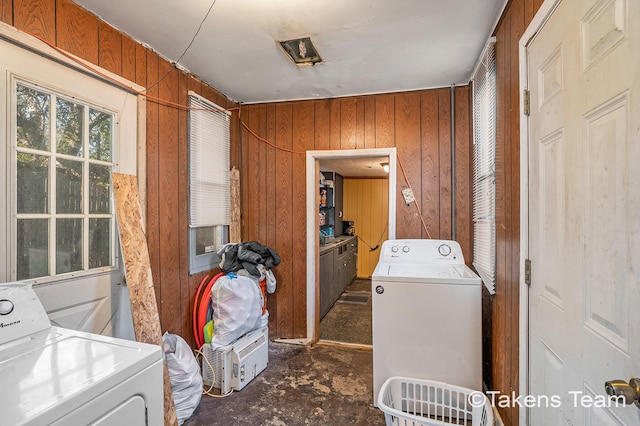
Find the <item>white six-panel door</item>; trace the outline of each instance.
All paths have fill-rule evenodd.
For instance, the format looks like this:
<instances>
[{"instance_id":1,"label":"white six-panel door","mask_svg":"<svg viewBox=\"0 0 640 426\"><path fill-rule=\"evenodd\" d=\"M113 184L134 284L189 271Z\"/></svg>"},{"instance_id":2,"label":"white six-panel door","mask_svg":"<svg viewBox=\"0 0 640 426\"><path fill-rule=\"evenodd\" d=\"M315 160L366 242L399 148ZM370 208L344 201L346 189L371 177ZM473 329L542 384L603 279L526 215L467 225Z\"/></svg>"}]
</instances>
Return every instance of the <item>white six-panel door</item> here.
<instances>
[{"instance_id":1,"label":"white six-panel door","mask_svg":"<svg viewBox=\"0 0 640 426\"><path fill-rule=\"evenodd\" d=\"M529 393L538 399L531 411L531 425L640 425L640 409L632 405L617 407L606 399L604 381L640 377L640 173L640 0L562 0L547 22L527 46L528 78L531 106L529 121L529 256L532 262L532 280L530 290Z\"/></svg>"}]
</instances>

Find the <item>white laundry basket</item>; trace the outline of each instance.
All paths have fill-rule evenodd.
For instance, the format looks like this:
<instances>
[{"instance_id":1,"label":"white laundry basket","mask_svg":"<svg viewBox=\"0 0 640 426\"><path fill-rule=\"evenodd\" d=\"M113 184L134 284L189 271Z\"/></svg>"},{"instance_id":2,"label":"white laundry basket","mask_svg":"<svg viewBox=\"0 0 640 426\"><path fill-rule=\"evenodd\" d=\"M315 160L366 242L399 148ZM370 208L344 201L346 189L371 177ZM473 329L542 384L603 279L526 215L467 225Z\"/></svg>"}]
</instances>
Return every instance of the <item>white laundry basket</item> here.
<instances>
[{"instance_id":1,"label":"white laundry basket","mask_svg":"<svg viewBox=\"0 0 640 426\"><path fill-rule=\"evenodd\" d=\"M484 394L470 389L435 381L402 377L389 377L381 387L378 397L378 406L385 414L386 426L436 426L451 425L494 426L494 421L492 409L488 399Z\"/></svg>"}]
</instances>

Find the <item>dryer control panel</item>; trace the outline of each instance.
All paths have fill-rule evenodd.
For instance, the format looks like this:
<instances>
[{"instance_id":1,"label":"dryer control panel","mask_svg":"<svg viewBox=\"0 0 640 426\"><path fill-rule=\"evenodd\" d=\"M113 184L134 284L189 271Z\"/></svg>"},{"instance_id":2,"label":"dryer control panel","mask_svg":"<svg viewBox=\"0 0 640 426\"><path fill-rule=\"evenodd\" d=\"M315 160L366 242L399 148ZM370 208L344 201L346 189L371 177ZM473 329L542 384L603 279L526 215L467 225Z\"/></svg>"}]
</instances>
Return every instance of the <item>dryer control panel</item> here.
<instances>
[{"instance_id":1,"label":"dryer control panel","mask_svg":"<svg viewBox=\"0 0 640 426\"><path fill-rule=\"evenodd\" d=\"M388 240L383 242L380 255L379 263L394 263L398 262L407 263L434 264L464 264L464 258L460 246L456 241L448 240L420 239L400 239L398 240Z\"/></svg>"}]
</instances>

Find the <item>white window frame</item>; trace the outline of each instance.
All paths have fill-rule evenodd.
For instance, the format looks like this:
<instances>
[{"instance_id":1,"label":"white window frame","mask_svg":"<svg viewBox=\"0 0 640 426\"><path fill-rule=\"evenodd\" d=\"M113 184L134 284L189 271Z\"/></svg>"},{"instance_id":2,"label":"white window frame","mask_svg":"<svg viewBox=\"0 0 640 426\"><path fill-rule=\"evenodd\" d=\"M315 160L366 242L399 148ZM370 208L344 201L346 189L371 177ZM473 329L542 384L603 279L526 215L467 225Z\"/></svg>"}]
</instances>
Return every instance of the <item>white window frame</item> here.
<instances>
[{"instance_id":1,"label":"white window frame","mask_svg":"<svg viewBox=\"0 0 640 426\"><path fill-rule=\"evenodd\" d=\"M495 37L492 37L486 45L472 79L473 85L473 212L474 237L473 265L480 276L490 294L495 294L496 278L496 168L495 164L496 150L496 71L494 51Z\"/></svg>"},{"instance_id":2,"label":"white window frame","mask_svg":"<svg viewBox=\"0 0 640 426\"><path fill-rule=\"evenodd\" d=\"M22 219L47 219L49 232L48 253L48 275L24 278L28 280L47 281L70 276L78 277L112 271L118 269L119 257L115 211L113 200L113 187L110 185L110 214L90 214L89 209L89 168L91 164L110 167L110 173L113 173L115 166L114 160L118 155L118 132L119 114L102 106L98 105L93 101L79 98L77 94L68 94L42 84L36 84L26 79L12 75L11 80L11 118L16 117L17 85L27 87L51 95L50 111L50 151L43 151L18 147L16 137L17 126L15 122L10 126L12 137L11 142L12 147L11 164L11 219L10 232L12 244L15 248L12 257L11 280L17 279L17 220ZM48 157L50 159L48 192L49 196L49 213L18 213L17 208L17 154L20 152ZM56 149L56 126L54 97L77 103L84 107L83 128L83 158L58 153ZM56 163L57 158L81 162L83 171L82 193L83 205L82 213L72 214L55 212L57 201L56 176L57 176ZM82 244L83 263L81 270L59 273L57 269L57 242L56 219L83 219ZM112 115L111 161L92 160L88 156L88 121L89 109L99 110ZM110 265L89 269L89 222L90 218L111 218Z\"/></svg>"},{"instance_id":3,"label":"white window frame","mask_svg":"<svg viewBox=\"0 0 640 426\"><path fill-rule=\"evenodd\" d=\"M189 91L189 166L189 244L190 274L212 269L218 266L221 259L217 252L228 240L230 217L230 125L231 113L194 92ZM199 231L207 231L209 238L203 241L198 239Z\"/></svg>"},{"instance_id":4,"label":"white window frame","mask_svg":"<svg viewBox=\"0 0 640 426\"><path fill-rule=\"evenodd\" d=\"M11 100L13 79L42 86L60 93L64 96L77 97L76 93L67 93L47 83L49 74L54 78L59 78L65 67L89 76L105 84L123 88L125 92L132 96L131 100L120 101L127 115L133 114L138 118L124 126L119 119L116 128L118 135L134 133L137 137L127 139L133 141L132 149L138 153L133 155L118 148L118 144L114 144L112 161L114 162L113 171L137 176L143 213L146 202L146 195L144 191L146 180L146 98L141 94L144 88L109 71L100 68L101 76L82 66L83 60L74 60L36 39L0 21L0 35L4 42L15 45L63 66L39 70L33 74L41 75L40 79L12 72L7 73L0 85L0 103L6 104L5 117L0 119L0 135L6 137L5 142L0 148L0 163L7 169L0 190L4 205L0 210L0 240L6 241L0 247L0 282L16 280L16 230L12 223L16 204L11 200L15 195L10 183L16 178L15 163L15 127L11 117L15 117ZM111 273L123 267L118 244L114 248L114 266L45 277L29 280L34 284L46 284L66 281L78 278L89 279ZM86 103L103 110L110 110L93 99L83 99ZM114 237L118 243L117 233Z\"/></svg>"}]
</instances>

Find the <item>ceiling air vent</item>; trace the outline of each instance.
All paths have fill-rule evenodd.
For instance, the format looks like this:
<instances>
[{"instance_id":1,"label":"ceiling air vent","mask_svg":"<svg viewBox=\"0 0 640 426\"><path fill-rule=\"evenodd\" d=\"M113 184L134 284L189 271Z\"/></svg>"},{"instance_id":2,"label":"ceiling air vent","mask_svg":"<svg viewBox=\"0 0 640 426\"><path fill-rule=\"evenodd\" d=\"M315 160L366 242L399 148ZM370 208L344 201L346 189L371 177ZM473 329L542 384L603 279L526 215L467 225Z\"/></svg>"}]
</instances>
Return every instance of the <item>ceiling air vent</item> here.
<instances>
[{"instance_id":1,"label":"ceiling air vent","mask_svg":"<svg viewBox=\"0 0 640 426\"><path fill-rule=\"evenodd\" d=\"M322 60L309 37L308 37L283 41L279 41L280 45L289 58L298 66L307 65L314 65L322 62Z\"/></svg>"}]
</instances>

